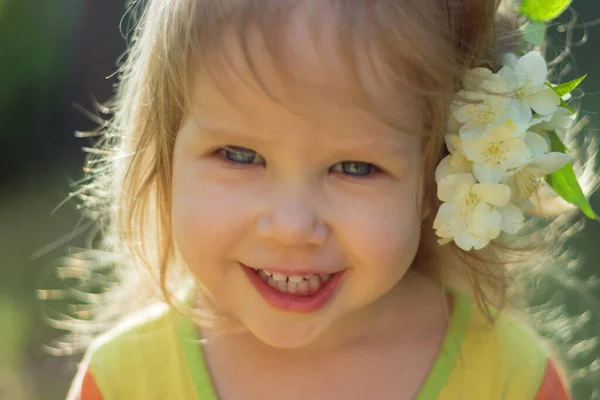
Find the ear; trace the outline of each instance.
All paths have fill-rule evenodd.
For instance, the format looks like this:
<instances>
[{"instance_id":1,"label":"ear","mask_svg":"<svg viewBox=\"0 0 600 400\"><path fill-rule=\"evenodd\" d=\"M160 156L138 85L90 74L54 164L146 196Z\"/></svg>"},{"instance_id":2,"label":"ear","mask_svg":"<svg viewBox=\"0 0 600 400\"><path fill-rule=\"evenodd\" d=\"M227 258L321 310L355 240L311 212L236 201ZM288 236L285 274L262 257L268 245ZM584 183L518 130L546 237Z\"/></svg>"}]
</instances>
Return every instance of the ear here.
<instances>
[{"instance_id":1,"label":"ear","mask_svg":"<svg viewBox=\"0 0 600 400\"><path fill-rule=\"evenodd\" d=\"M431 192L435 188L431 187L426 187L425 177L421 178L420 186L418 192L418 196L419 212L421 220L424 220L430 217L432 211Z\"/></svg>"},{"instance_id":2,"label":"ear","mask_svg":"<svg viewBox=\"0 0 600 400\"><path fill-rule=\"evenodd\" d=\"M426 196L423 196L422 198L420 210L420 214L421 220L423 220L428 219L431 215L432 209L431 205Z\"/></svg>"}]
</instances>

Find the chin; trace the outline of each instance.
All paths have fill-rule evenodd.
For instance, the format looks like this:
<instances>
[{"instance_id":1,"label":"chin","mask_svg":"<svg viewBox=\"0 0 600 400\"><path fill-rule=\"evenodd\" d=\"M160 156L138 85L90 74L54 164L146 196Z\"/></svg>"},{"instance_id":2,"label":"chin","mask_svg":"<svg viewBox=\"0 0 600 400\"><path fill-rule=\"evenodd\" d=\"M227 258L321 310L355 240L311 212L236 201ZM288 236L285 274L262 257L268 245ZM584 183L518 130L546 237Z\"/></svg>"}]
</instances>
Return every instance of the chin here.
<instances>
[{"instance_id":1,"label":"chin","mask_svg":"<svg viewBox=\"0 0 600 400\"><path fill-rule=\"evenodd\" d=\"M309 347L316 342L328 331L331 326L331 321L325 320L325 315L308 315L289 313L284 313L274 310L270 313L280 314L277 316L272 316L268 318L264 318L242 321L246 327L258 340L271 347L281 349L297 349Z\"/></svg>"}]
</instances>

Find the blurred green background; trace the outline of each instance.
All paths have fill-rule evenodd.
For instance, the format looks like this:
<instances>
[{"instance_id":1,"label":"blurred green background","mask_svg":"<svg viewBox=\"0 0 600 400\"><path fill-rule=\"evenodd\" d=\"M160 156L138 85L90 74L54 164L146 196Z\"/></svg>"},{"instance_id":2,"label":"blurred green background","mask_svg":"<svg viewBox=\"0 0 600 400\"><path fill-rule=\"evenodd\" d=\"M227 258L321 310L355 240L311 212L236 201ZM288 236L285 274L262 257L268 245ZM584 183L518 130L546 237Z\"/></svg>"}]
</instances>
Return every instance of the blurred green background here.
<instances>
[{"instance_id":1,"label":"blurred green background","mask_svg":"<svg viewBox=\"0 0 600 400\"><path fill-rule=\"evenodd\" d=\"M80 178L83 155L80 148L91 143L74 137L75 131L85 131L97 127L81 110L93 110L95 102L109 99L114 83L115 62L126 46L118 27L125 8L125 0L0 0L0 257L0 400L63 399L78 360L77 356L54 356L44 348L56 334L44 319L40 301L36 299L36 289L49 287L54 260L66 253L67 246L82 246L85 238L78 233L83 223L74 203L69 203L52 213L56 206L68 196L72 182ZM591 26L586 46L573 48L574 68L567 77L576 77L581 70L589 74L582 88L587 93L582 103L582 111L590 116L589 134L600 136L600 26ZM588 223L584 231L574 240L573 248L585 258L577 273L584 281L600 272L600 224ZM588 379L574 383L578 399L600 398L600 364L600 348L587 341L586 352L579 362L588 367ZM600 336L600 315L594 305L600 297L600 288L590 287L588 301L592 317L585 329L585 336L591 339ZM596 0L575 0L573 7L582 17L583 22L600 18L600 2ZM562 48L566 36L551 29L555 48ZM600 211L600 194L593 197L594 208ZM570 308L574 316L586 310L579 306ZM582 28L574 31L576 40L583 35Z\"/></svg>"}]
</instances>

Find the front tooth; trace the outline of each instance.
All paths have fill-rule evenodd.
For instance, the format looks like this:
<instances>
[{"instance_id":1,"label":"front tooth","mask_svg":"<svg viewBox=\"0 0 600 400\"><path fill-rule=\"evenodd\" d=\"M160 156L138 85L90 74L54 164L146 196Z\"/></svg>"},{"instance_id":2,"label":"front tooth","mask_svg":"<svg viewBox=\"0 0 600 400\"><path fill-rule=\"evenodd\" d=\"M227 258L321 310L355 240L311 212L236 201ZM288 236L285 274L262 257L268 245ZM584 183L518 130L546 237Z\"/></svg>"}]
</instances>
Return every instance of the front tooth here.
<instances>
[{"instance_id":1,"label":"front tooth","mask_svg":"<svg viewBox=\"0 0 600 400\"><path fill-rule=\"evenodd\" d=\"M293 282L289 281L287 285L287 291L291 294L295 294L298 290L298 284L297 282ZM303 280L302 278L301 280Z\"/></svg>"},{"instance_id":2,"label":"front tooth","mask_svg":"<svg viewBox=\"0 0 600 400\"><path fill-rule=\"evenodd\" d=\"M278 281L282 281L285 282L287 277L287 276L280 273L274 272L272 276L274 280Z\"/></svg>"},{"instance_id":3,"label":"front tooth","mask_svg":"<svg viewBox=\"0 0 600 400\"><path fill-rule=\"evenodd\" d=\"M308 293L309 281L305 280L300 281L302 282L297 283L297 293L304 294Z\"/></svg>"},{"instance_id":4,"label":"front tooth","mask_svg":"<svg viewBox=\"0 0 600 400\"><path fill-rule=\"evenodd\" d=\"M311 274L307 274L309 275L304 275L304 279L309 280L311 276L314 276Z\"/></svg>"},{"instance_id":5,"label":"front tooth","mask_svg":"<svg viewBox=\"0 0 600 400\"><path fill-rule=\"evenodd\" d=\"M320 279L319 275L312 275L308 281L310 289L315 290L317 290L320 286Z\"/></svg>"},{"instance_id":6,"label":"front tooth","mask_svg":"<svg viewBox=\"0 0 600 400\"><path fill-rule=\"evenodd\" d=\"M283 292L287 292L287 283L284 281L278 281L280 280L276 281L277 287L277 289Z\"/></svg>"},{"instance_id":7,"label":"front tooth","mask_svg":"<svg viewBox=\"0 0 600 400\"><path fill-rule=\"evenodd\" d=\"M298 275L293 275L289 276L289 282L298 283L305 279L303 278L305 277Z\"/></svg>"},{"instance_id":8,"label":"front tooth","mask_svg":"<svg viewBox=\"0 0 600 400\"><path fill-rule=\"evenodd\" d=\"M277 288L277 284L275 280L271 277L269 277L267 281L268 285L272 287L273 288Z\"/></svg>"}]
</instances>

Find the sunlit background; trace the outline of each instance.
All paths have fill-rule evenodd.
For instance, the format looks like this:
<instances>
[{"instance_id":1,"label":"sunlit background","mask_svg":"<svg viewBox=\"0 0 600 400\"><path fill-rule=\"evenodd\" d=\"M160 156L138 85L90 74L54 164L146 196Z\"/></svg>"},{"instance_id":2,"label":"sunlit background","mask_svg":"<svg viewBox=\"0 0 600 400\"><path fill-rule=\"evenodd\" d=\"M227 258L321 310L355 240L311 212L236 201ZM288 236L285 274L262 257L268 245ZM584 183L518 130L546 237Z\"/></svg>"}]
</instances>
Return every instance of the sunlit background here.
<instances>
[{"instance_id":1,"label":"sunlit background","mask_svg":"<svg viewBox=\"0 0 600 400\"><path fill-rule=\"evenodd\" d=\"M82 246L85 241L81 234L88 221L82 220L75 201L54 210L72 191L71 183L82 177L81 168L84 158L81 148L91 143L75 137L75 131L87 131L98 127L84 110L94 110L96 102L105 102L111 94L117 57L124 51L125 43L119 28L126 0L0 0L0 325L0 400L63 399L75 371L78 356L54 356L46 346L55 335L44 317L35 290L45 287L53 268L53 261L67 252L69 247ZM568 78L585 72L589 74L582 88L586 94L581 109L590 116L589 134L600 135L600 26L589 25L587 45L573 48L574 64ZM600 314L594 308L600 296L600 287L590 285L587 299L592 317L584 329L588 339L580 363L588 364L588 379L575 383L576 399L600 398L600 376L600 364L593 362L600 357L600 346L594 345L600 329ZM588 223L584 231L574 241L573 246L585 259L577 273L584 281L600 273L600 223ZM573 7L584 23L600 18L599 0L574 0ZM556 48L563 46L566 37L551 27L550 32ZM575 40L579 40L585 31L580 27L574 30ZM600 194L593 197L594 208L600 211ZM583 312L581 307L573 307L573 315ZM565 19L573 17L569 12Z\"/></svg>"}]
</instances>

